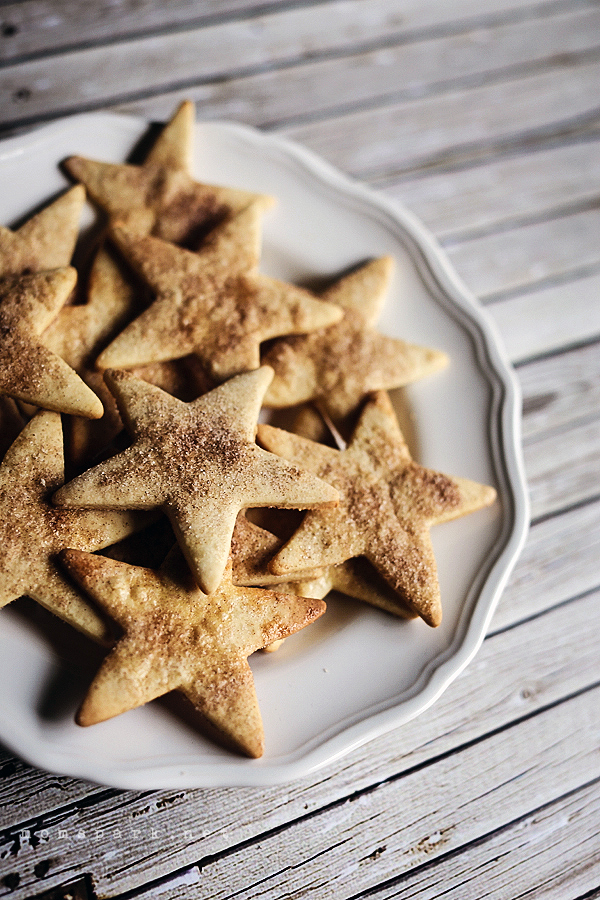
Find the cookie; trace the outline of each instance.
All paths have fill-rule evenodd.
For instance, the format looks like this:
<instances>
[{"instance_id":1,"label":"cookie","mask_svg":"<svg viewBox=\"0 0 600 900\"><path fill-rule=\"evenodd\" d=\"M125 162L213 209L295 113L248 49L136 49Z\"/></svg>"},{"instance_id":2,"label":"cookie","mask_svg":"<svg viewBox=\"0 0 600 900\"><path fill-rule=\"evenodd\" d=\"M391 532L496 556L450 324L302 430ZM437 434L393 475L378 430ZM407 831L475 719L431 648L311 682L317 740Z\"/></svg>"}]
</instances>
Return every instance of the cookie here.
<instances>
[{"instance_id":1,"label":"cookie","mask_svg":"<svg viewBox=\"0 0 600 900\"><path fill-rule=\"evenodd\" d=\"M83 183L91 200L107 214L111 222L118 221L137 234L151 234L195 249L210 230L233 214L258 201L263 210L274 204L272 198L242 190L205 184L195 181L192 172L194 109L192 102L186 101L179 108L169 123L165 125L142 165L118 164L102 162L78 156L69 157L64 163L66 170L74 179Z\"/></svg>"},{"instance_id":2,"label":"cookie","mask_svg":"<svg viewBox=\"0 0 600 900\"><path fill-rule=\"evenodd\" d=\"M406 604L400 595L381 576L364 557L357 557L328 568L320 575L310 578L304 577L298 581L279 583L282 590L309 598L324 599L332 590L346 596L366 603L400 618L409 619L417 617L417 613Z\"/></svg>"},{"instance_id":3,"label":"cookie","mask_svg":"<svg viewBox=\"0 0 600 900\"><path fill-rule=\"evenodd\" d=\"M41 335L70 296L75 286L77 277L75 269L68 267L35 274L8 277L0 281L0 393L42 408L93 418L102 417L103 409L100 399L62 359L47 348Z\"/></svg>"},{"instance_id":4,"label":"cookie","mask_svg":"<svg viewBox=\"0 0 600 900\"><path fill-rule=\"evenodd\" d=\"M105 640L108 634L105 620L90 606L57 564L56 555L64 548L69 547L92 551L106 547L141 527L144 521L140 514L91 510L59 509L50 503L51 494L62 485L64 479L61 417L57 412L39 411L24 428L6 453L0 468L0 541L2 548L0 559L0 606L4 606L23 595L27 595L83 633L97 640Z\"/></svg>"},{"instance_id":5,"label":"cookie","mask_svg":"<svg viewBox=\"0 0 600 900\"><path fill-rule=\"evenodd\" d=\"M248 571L258 580L248 583L267 584L277 584L277 590L302 597L314 599L328 599L332 591L353 599L359 600L399 618L406 619L416 618L417 614L404 602L402 598L379 574L365 558L354 558L335 566L331 566L324 570L317 570L311 575L302 573L294 576L294 580L288 580L289 576L271 576L271 582L265 578L262 571ZM262 648L267 652L275 652L284 643L284 639L280 639ZM282 542L277 540L279 550ZM247 577L245 568L242 573Z\"/></svg>"},{"instance_id":6,"label":"cookie","mask_svg":"<svg viewBox=\"0 0 600 900\"><path fill-rule=\"evenodd\" d=\"M39 212L31 217L15 231L0 225L0 278L16 275L33 273L68 266L71 261L78 234L79 221L85 197L84 189L80 185L72 188Z\"/></svg>"},{"instance_id":7,"label":"cookie","mask_svg":"<svg viewBox=\"0 0 600 900\"><path fill-rule=\"evenodd\" d=\"M229 555L235 520L240 510L248 507L275 506L298 508L337 504L338 492L320 480L258 447L255 442L256 424L264 392L272 376L272 370L265 367L233 378L191 403L185 403L125 372L111 370L105 377L116 398L121 415L134 440L130 448L76 477L55 494L54 502L61 506L86 506L99 508L162 509L167 515L201 589L208 594L220 583Z\"/></svg>"},{"instance_id":8,"label":"cookie","mask_svg":"<svg viewBox=\"0 0 600 900\"><path fill-rule=\"evenodd\" d=\"M237 516L231 543L232 574L234 585L259 586L280 584L286 581L288 577L274 574L269 570L269 565L274 555L281 549L283 542L278 536L247 519L242 512ZM302 577L309 578L315 578L322 574L322 569L312 570L302 573ZM312 594L304 596L317 596Z\"/></svg>"},{"instance_id":9,"label":"cookie","mask_svg":"<svg viewBox=\"0 0 600 900\"><path fill-rule=\"evenodd\" d=\"M252 673L246 658L253 652L296 632L320 616L326 610L323 602L282 595L266 589L233 586L230 562L221 581L209 597L199 589L178 552L168 559L161 573L90 554L67 550L60 559L78 583L123 629L124 634L102 664L77 714L78 723L85 726L106 720L174 690L181 691L201 714L244 753L251 757L260 757L264 750L264 734Z\"/></svg>"},{"instance_id":10,"label":"cookie","mask_svg":"<svg viewBox=\"0 0 600 900\"><path fill-rule=\"evenodd\" d=\"M122 228L114 228L112 237L128 261L156 296L148 309L129 325L99 356L96 364L101 368L127 368L196 354L217 381L260 366L260 343L277 335L308 331L339 320L343 312L336 306L317 298L307 291L258 273L260 250L260 210L255 203L216 229L199 253L194 253L154 237L140 238Z\"/></svg>"},{"instance_id":11,"label":"cookie","mask_svg":"<svg viewBox=\"0 0 600 900\"><path fill-rule=\"evenodd\" d=\"M263 355L263 363L274 368L275 376L265 396L265 405L277 408L291 406L310 401L317 403L334 421L339 422L353 413L367 394L373 391L400 387L439 370L448 363L447 356L443 352L379 334L375 327L388 287L393 265L392 257L382 257L366 264L339 280L321 295L323 299L340 307L344 314L338 322L306 335L282 338Z\"/></svg>"},{"instance_id":12,"label":"cookie","mask_svg":"<svg viewBox=\"0 0 600 900\"><path fill-rule=\"evenodd\" d=\"M258 428L258 439L262 445L321 477L339 490L340 502L337 508L309 511L297 531L272 561L271 570L278 575L291 575L300 568L336 565L354 557L365 556L397 591L405 604L432 626L440 625L442 612L436 564L429 534L429 526L462 516L492 503L496 495L494 488L462 478L451 477L424 467L413 461L398 425L389 397L384 391L368 397L346 450L340 451L262 424Z\"/></svg>"},{"instance_id":13,"label":"cookie","mask_svg":"<svg viewBox=\"0 0 600 900\"><path fill-rule=\"evenodd\" d=\"M96 365L96 359L105 346L146 306L148 301L139 285L135 285L111 248L104 243L96 253L88 279L85 303L63 307L55 319L43 333L43 339L46 346L69 364L101 400L105 411L99 422L77 417L70 421L67 433L69 456L76 465L81 466L107 447L123 427L115 401ZM213 386L194 358L183 362L157 363L136 369L134 374L184 399L194 398Z\"/></svg>"}]
</instances>

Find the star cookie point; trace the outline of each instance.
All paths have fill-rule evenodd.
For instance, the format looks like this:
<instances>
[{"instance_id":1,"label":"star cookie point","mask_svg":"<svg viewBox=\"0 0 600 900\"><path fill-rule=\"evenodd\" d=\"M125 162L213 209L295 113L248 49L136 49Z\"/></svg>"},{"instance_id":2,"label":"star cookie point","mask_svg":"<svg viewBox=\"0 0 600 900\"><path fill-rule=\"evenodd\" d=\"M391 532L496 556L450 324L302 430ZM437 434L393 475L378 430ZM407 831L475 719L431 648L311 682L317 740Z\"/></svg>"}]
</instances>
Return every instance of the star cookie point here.
<instances>
[{"instance_id":1,"label":"star cookie point","mask_svg":"<svg viewBox=\"0 0 600 900\"><path fill-rule=\"evenodd\" d=\"M154 234L175 243L188 246L197 246L202 237L218 224L253 202L259 202L264 209L272 205L272 199L248 191L217 185L211 185L196 181L192 173L194 111L192 103L184 101L170 121L166 123L142 164L138 165L102 162L79 156L72 156L64 161L64 167L73 178L83 183L92 201L106 213L112 222L121 221L138 234Z\"/></svg>"},{"instance_id":2,"label":"star cookie point","mask_svg":"<svg viewBox=\"0 0 600 900\"><path fill-rule=\"evenodd\" d=\"M65 192L53 202L31 217L15 231L0 226L0 277L5 278L12 275L28 274L68 266L74 250L78 234L78 225L85 197L85 191L81 185L76 185Z\"/></svg>"},{"instance_id":3,"label":"star cookie point","mask_svg":"<svg viewBox=\"0 0 600 900\"><path fill-rule=\"evenodd\" d=\"M100 511L56 509L50 502L50 496L62 483L64 475L61 417L57 412L41 410L27 424L7 452L0 466L0 535L3 551L0 561L0 605L4 606L25 593L82 632L97 640L105 640L108 634L106 623L65 577L56 563L57 554L67 546L90 550L100 549L119 541L142 523L130 514Z\"/></svg>"},{"instance_id":4,"label":"star cookie point","mask_svg":"<svg viewBox=\"0 0 600 900\"><path fill-rule=\"evenodd\" d=\"M230 563L215 591L207 596L193 583L177 550L162 571L157 572L85 553L67 550L61 556L62 561L79 585L122 626L124 633L99 670L78 712L77 723L87 726L107 719L175 690L183 693L199 712L246 755L256 758L264 753L264 734L252 673L246 658L253 652L294 633L317 619L325 610L324 602L290 596L259 588L236 587L232 584Z\"/></svg>"},{"instance_id":5,"label":"star cookie point","mask_svg":"<svg viewBox=\"0 0 600 900\"><path fill-rule=\"evenodd\" d=\"M123 368L196 354L216 380L222 381L234 375L260 366L260 343L279 335L310 331L338 321L344 315L338 306L318 298L305 289L258 273L257 209L255 203L214 230L204 246L196 253L153 236L141 237L122 227L114 227L112 234L121 252L154 294L154 299L148 308L122 331L97 358L98 368Z\"/></svg>"},{"instance_id":6,"label":"star cookie point","mask_svg":"<svg viewBox=\"0 0 600 900\"><path fill-rule=\"evenodd\" d=\"M448 356L441 351L384 335L375 330L375 325L388 289L394 265L391 257L385 256L370 261L341 278L322 294L322 299L338 306L343 314L338 322L308 334L280 338L265 354L262 361L275 369L275 378L265 398L266 405L279 408L312 400L318 402L336 422L351 416L368 392L399 387L438 371L448 364Z\"/></svg>"},{"instance_id":7,"label":"star cookie point","mask_svg":"<svg viewBox=\"0 0 600 900\"><path fill-rule=\"evenodd\" d=\"M76 284L77 274L73 267L65 267L38 273L7 278L0 282L0 392L36 406L61 412L97 418L103 416L103 407L99 398L61 358L50 351L44 343L43 330L56 316L69 297Z\"/></svg>"},{"instance_id":8,"label":"star cookie point","mask_svg":"<svg viewBox=\"0 0 600 900\"><path fill-rule=\"evenodd\" d=\"M401 433L389 398L385 392L378 392L367 399L346 450L340 451L263 424L258 427L259 442L268 449L298 463L333 485L340 491L340 505L334 509L309 511L297 531L276 555L269 566L278 577L311 566L316 568L340 564L355 557L365 556L396 590L407 605L433 627L441 623L442 610L436 564L429 534L429 526L467 514L492 503L497 495L493 488L463 479L456 479L419 465L413 461Z\"/></svg>"}]
</instances>

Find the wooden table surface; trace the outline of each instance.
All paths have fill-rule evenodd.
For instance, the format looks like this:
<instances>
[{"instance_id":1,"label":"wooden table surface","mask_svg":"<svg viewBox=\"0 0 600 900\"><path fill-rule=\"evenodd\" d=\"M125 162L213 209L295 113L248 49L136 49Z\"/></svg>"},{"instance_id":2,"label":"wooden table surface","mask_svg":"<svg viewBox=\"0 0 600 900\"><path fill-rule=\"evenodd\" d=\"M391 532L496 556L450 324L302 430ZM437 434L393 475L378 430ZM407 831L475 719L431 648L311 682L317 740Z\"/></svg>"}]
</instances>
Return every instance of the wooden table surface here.
<instances>
[{"instance_id":1,"label":"wooden table surface","mask_svg":"<svg viewBox=\"0 0 600 900\"><path fill-rule=\"evenodd\" d=\"M295 139L355 178L410 209L435 233L461 277L495 319L523 390L523 449L533 514L529 536L477 657L428 711L302 780L267 789L123 791L47 774L3 752L0 758L0 896L60 898L336 898L600 898L600 234L600 7L591 0L212 0L203 2L135 0L25 0L0 3L0 121L3 136L84 110L115 109L164 121L184 97L196 101L198 118L235 120Z\"/></svg>"}]
</instances>

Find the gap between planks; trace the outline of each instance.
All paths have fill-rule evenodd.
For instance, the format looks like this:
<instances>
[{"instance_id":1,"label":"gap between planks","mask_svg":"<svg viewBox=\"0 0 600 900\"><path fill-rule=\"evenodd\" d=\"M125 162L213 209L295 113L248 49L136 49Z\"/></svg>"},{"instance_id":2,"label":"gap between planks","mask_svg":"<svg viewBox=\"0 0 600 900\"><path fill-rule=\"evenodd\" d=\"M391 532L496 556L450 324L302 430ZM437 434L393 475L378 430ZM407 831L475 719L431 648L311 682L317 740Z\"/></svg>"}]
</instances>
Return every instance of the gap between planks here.
<instances>
[{"instance_id":1,"label":"gap between planks","mask_svg":"<svg viewBox=\"0 0 600 900\"><path fill-rule=\"evenodd\" d=\"M520 365L517 370L523 398L522 434L524 444L552 435L559 436L575 424L584 423L600 415L600 341L575 348Z\"/></svg>"},{"instance_id":2,"label":"gap between planks","mask_svg":"<svg viewBox=\"0 0 600 900\"><path fill-rule=\"evenodd\" d=\"M390 900L394 898L432 900L453 891L461 891L461 896L484 897L488 900L515 900L515 871L518 866L519 879L518 884L519 897L534 896L534 891L543 890L544 900L582 900L598 883L600 872L600 859L594 853L599 838L598 823L600 812L600 779L537 809L466 846L442 854L431 862L423 863L404 875L388 880L384 870L382 885L354 895L347 900ZM197 866L192 866L158 884L123 894L114 900L151 899L174 891L201 884L201 872ZM377 863L387 851L387 844L382 844L363 858L363 862Z\"/></svg>"}]
</instances>

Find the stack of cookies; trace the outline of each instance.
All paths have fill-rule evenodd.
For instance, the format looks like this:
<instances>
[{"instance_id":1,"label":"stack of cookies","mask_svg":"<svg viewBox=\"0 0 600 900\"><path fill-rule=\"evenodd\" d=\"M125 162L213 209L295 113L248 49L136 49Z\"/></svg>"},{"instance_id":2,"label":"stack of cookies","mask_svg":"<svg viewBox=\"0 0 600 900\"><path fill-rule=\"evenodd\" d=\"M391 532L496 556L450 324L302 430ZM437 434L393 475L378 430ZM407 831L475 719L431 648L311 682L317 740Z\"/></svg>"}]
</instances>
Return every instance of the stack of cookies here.
<instances>
[{"instance_id":1,"label":"stack of cookies","mask_svg":"<svg viewBox=\"0 0 600 900\"><path fill-rule=\"evenodd\" d=\"M379 334L376 326L394 265L390 257L372 260L343 275L320 295L261 273L261 221L273 198L196 181L191 172L194 109L185 102L163 129L141 165L113 164L72 156L64 165L77 184L15 231L0 229L0 418L2 422L0 605L27 595L108 650L76 717L81 726L95 724L174 690L182 693L228 745L254 758L264 753L263 730L248 656L258 649L271 649L325 612L324 597L334 589L399 617L419 617L431 627L441 623L440 593L429 528L493 503L493 488L425 468L412 459L386 392L432 374L447 363L444 353ZM71 266L85 194L103 215L105 226L85 276ZM271 424L257 424L262 408L272 409ZM145 544L149 563L140 564L139 548ZM276 415L285 415L286 429L275 427Z\"/></svg>"}]
</instances>

